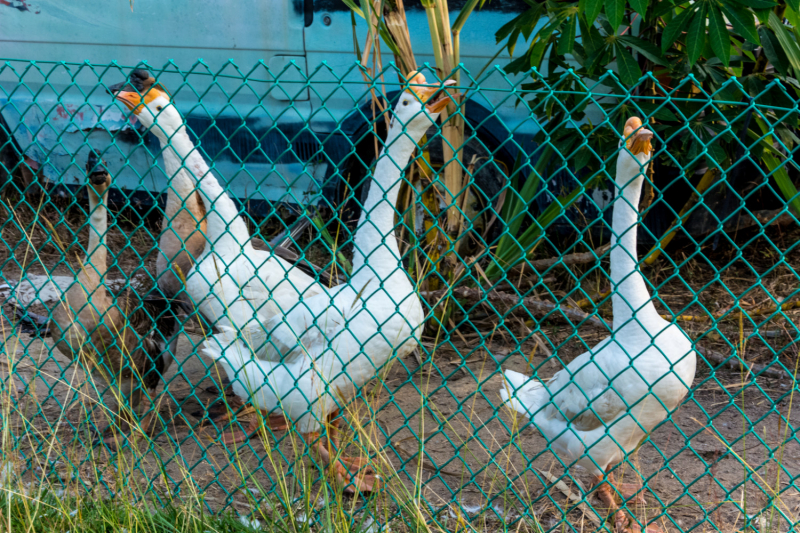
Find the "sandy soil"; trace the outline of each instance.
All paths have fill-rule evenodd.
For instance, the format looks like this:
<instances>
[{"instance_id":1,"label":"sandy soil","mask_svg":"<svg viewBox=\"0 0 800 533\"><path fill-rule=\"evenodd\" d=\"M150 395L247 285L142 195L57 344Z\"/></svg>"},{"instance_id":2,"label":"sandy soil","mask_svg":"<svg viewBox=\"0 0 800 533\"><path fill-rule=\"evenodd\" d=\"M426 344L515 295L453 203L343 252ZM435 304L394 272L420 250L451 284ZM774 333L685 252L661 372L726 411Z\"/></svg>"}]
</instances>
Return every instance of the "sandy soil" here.
<instances>
[{"instance_id":1,"label":"sandy soil","mask_svg":"<svg viewBox=\"0 0 800 533\"><path fill-rule=\"evenodd\" d=\"M606 334L588 325L578 330L562 321L542 321L539 336L548 340L557 357L548 358L530 335L530 323L510 318L499 328L497 314L485 305L470 315L470 322L448 338L427 336L422 355L394 361L366 395L368 400L354 402L346 412L347 433L380 449L371 459L387 480L388 488L373 501L382 515L392 517L398 502L411 500L418 485L427 504L423 513L454 529L462 519L494 529L531 513L547 531L566 521L577 530L594 530L592 510L570 509L562 489L542 485L544 471L564 480L564 489L579 497L591 482L586 473L572 468L571 479L532 426L514 418L499 404L500 366L528 373L537 365L541 376L547 378ZM308 489L316 502L324 501L320 473L295 433L282 433L254 439L235 453L224 448L214 425L200 426L205 408L221 397L214 384L216 372L195 350L202 339L195 333L182 338L158 408L163 421L149 448L144 439L115 455L93 444L87 420L106 417L96 409L96 397L84 371L45 341L20 334L16 348L0 366L4 394L14 397L6 419L6 453L23 479L91 489L103 494L123 490L121 483L137 485L164 497L177 493L185 497L200 494L211 510L233 509L245 513ZM617 474L629 481L640 476L647 480L647 505L631 506L639 517L657 517L666 530L727 531L743 528L748 518L759 531L787 531L800 512L800 493L792 480L800 474L800 443L793 437L800 421L791 377L753 377L745 370L717 369L699 360L694 389L681 408L664 423ZM793 371L797 361L797 328L800 323L800 309L786 310L785 318L754 312L797 291L799 258L795 250L780 264L780 250L791 250L800 233L777 233L749 242L740 259L728 250L707 256L676 246L671 258L681 262L680 277L664 258L646 273L658 289L663 313L702 315L742 306L711 329L712 321L681 320L681 324L701 348L729 355L735 345L747 364L785 365ZM549 297L535 278L525 278L542 297L578 300L574 276L556 270L545 278ZM604 275L589 271L581 286L586 293L604 289ZM607 512L591 494L585 500L603 517ZM599 308L600 315L610 319L610 303ZM103 400L113 406L110 392Z\"/></svg>"}]
</instances>

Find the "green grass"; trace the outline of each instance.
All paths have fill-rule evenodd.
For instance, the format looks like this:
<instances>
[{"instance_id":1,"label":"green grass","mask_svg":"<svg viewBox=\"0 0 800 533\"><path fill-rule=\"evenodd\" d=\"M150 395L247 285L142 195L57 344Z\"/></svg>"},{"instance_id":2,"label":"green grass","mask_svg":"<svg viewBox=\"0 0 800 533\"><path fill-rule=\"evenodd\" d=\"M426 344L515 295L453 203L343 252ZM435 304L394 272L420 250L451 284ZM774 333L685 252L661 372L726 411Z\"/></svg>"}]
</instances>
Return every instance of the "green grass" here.
<instances>
[{"instance_id":1,"label":"green grass","mask_svg":"<svg viewBox=\"0 0 800 533\"><path fill-rule=\"evenodd\" d=\"M54 494L45 494L35 497L7 493L0 497L0 531L42 533L66 532L73 533L97 533L104 532L139 533L232 533L257 531L268 531L278 533L301 533L311 528L301 522L291 524L279 518L271 521L261 513L249 519L237 517L233 511L217 515L208 514L202 506L194 505L177 506L172 503L162 507L153 502L143 502L133 503L122 498L113 499L69 498L59 497ZM359 531L355 527L350 531Z\"/></svg>"}]
</instances>

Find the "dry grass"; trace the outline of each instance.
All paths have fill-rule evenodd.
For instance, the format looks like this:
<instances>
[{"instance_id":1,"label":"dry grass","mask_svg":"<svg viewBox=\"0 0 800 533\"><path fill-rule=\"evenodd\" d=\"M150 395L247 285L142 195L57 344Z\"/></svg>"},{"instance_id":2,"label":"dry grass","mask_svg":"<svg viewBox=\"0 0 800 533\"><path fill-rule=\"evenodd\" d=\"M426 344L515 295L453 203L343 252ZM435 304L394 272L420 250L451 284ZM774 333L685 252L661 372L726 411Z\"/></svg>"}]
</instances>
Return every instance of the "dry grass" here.
<instances>
[{"instance_id":1,"label":"dry grass","mask_svg":"<svg viewBox=\"0 0 800 533\"><path fill-rule=\"evenodd\" d=\"M607 334L596 328L575 329L563 322L526 322L525 314L502 321L485 302L465 316L450 315L450 330L429 329L422 355L392 362L359 400L347 405L348 454L365 453L387 482L387 489L371 498L351 498L326 482L329 478L295 432L273 434L268 430L239 450L227 450L217 440L216 430L193 415L218 399L218 392L205 390L219 378L215 369L195 352L202 338L191 334L182 339L163 403L157 406L162 421L157 435L132 440L116 456L92 444L91 424L101 427L112 420L104 405L113 395L47 342L12 333L8 323L0 322L6 341L2 365L2 425L4 520L36 531L49 512L67 529L80 530L71 512L87 508L115 530L157 531L149 522L153 504L192 522L205 512L231 511L257 519L272 530L301 531L311 528L376 531L388 523L393 531L521 530L594 530L607 513L590 494L587 476L574 469L570 478L530 425L499 406L499 365L529 373L532 364L546 377L562 367L549 350L565 364ZM630 460L621 475L648 479L648 505L631 508L639 518L656 517L667 530L730 530L787 531L798 516L800 492L790 483L800 472L800 445L792 437L800 422L794 407L795 379L754 378L746 368L714 372L701 362L693 394ZM673 242L667 254L681 266L678 271L662 256L645 274L658 289L662 313L698 316L723 313L717 322L688 320L681 325L704 348L730 354L734 347L746 365L783 363L793 376L798 360L796 344L800 308L773 315L757 312L774 301L796 300L798 257L794 251L783 265L777 259L798 241L800 231L774 228L736 253L732 247L697 251L684 242ZM2 238L22 246L1 252L3 262L14 256L20 270L3 270L6 278L49 266L62 257L39 219L47 218L77 255L75 229L83 223L80 214L69 212L60 226L57 206L48 204L26 216L6 209ZM520 270L517 286L545 299L564 298L571 303L607 287L607 277L589 263L551 271L544 280ZM128 222L112 228L108 243L126 274L151 262L153 242L146 225ZM237 520L202 526L211 531L236 530ZM610 320L610 301L600 304L599 315ZM28 229L20 232L9 219ZM743 243L752 234L736 236Z\"/></svg>"}]
</instances>

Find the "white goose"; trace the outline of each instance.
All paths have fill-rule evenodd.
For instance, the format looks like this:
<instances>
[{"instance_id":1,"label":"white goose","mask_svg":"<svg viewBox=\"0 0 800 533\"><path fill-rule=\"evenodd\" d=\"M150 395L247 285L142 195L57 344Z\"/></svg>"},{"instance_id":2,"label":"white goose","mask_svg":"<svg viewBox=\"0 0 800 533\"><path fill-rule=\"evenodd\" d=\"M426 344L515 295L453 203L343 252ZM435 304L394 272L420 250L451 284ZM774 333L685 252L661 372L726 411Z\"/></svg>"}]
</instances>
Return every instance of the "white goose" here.
<instances>
[{"instance_id":1,"label":"white goose","mask_svg":"<svg viewBox=\"0 0 800 533\"><path fill-rule=\"evenodd\" d=\"M205 237L207 230L205 209L194 183L175 152L171 150L164 150L163 155L166 174L169 178L169 184L162 222L162 232L159 240L156 272L158 287L166 298L178 302L189 313L194 306L185 293L183 279L188 273L196 258L203 252L206 241ZM127 82L118 83L107 89L114 96L120 91L137 92L142 95L146 94L156 82L155 78L145 69L135 69L131 73ZM170 345L170 349L165 355L164 373L169 370L183 324L176 320L176 326ZM168 147L161 136L162 149ZM163 87L159 86L159 90L163 91Z\"/></svg>"},{"instance_id":2,"label":"white goose","mask_svg":"<svg viewBox=\"0 0 800 533\"><path fill-rule=\"evenodd\" d=\"M505 371L506 387L500 391L501 397L517 411L531 418L533 423L555 452L568 464L576 463L594 474L598 497L611 509L616 509L615 526L618 531L632 532L641 530L635 521L620 510L615 501L616 489L627 499L636 493L642 498L641 487L635 484L614 484L612 469L634 450L648 433L679 405L695 378L696 354L688 337L679 327L661 318L651 300L646 283L638 267L637 246L638 205L645 172L651 156L652 132L643 128L640 118L632 117L626 122L624 130L625 145L618 156L616 177L617 199L613 210L611 261L612 302L614 318L612 335L587 352L579 356L545 383L510 370ZM659 531L658 527L651 523L646 531Z\"/></svg>"},{"instance_id":3,"label":"white goose","mask_svg":"<svg viewBox=\"0 0 800 533\"><path fill-rule=\"evenodd\" d=\"M401 183L401 171L407 164L419 141L450 100L446 93L434 100L441 87L426 85L424 76L418 74L410 80L414 85L400 95L384 148L377 162L369 194L362 211L354 240L353 274L349 282L308 297L285 315L276 314L261 327L252 327L239 333L227 328L205 342L204 353L225 368L237 394L249 398L253 404L269 415L284 416L293 422L308 444L316 449L325 464L332 462L331 451L318 437L323 424L330 421L330 442L337 447L336 428L339 403L353 397L391 357L406 355L417 346L424 314L420 300L403 266L395 234L395 207ZM379 479L362 458L340 457L334 463L334 472L347 491L370 491L380 485ZM253 351L265 351L266 355L252 356Z\"/></svg>"},{"instance_id":4,"label":"white goose","mask_svg":"<svg viewBox=\"0 0 800 533\"><path fill-rule=\"evenodd\" d=\"M160 140L165 152L165 161L177 161L196 185L205 208L207 226L205 247L186 277L186 290L203 315L214 326L232 326L238 329L246 328L251 321L258 324L275 314L288 312L301 299L319 293L322 289L313 278L272 253L254 248L247 226L233 201L218 181L189 136L182 117L172 103L169 95L158 85L152 85L144 95L136 91L118 90L114 96L129 107L145 127L149 128Z\"/></svg>"}]
</instances>

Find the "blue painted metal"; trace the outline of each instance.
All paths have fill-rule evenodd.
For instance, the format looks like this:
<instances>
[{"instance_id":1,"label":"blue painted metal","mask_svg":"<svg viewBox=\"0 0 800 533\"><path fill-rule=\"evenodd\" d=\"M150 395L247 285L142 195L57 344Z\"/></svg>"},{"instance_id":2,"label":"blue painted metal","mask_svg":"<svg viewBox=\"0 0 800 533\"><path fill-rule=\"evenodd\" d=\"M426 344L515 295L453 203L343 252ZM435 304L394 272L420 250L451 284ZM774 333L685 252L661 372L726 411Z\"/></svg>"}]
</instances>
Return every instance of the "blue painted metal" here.
<instances>
[{"instance_id":1,"label":"blue painted metal","mask_svg":"<svg viewBox=\"0 0 800 533\"><path fill-rule=\"evenodd\" d=\"M340 177L338 167L349 155L366 118L353 98L336 89L338 80L323 67L308 73L306 65L325 64L342 73L354 62L351 16L344 3L334 0L294 0L290 2L187 0L160 2L153 0L81 0L0 1L0 56L18 59L118 64L127 67L145 63L173 93L177 105L207 153L216 159L216 170L229 182L231 193L256 203L293 197L306 204L333 193ZM99 72L109 85L118 81L128 68L73 74L44 68L38 84L26 75L27 88L19 88L11 70L0 75L0 109L19 146L49 179L68 185L78 183L82 172L74 157L81 162L90 145L102 151L114 133L131 142L117 143L121 150L104 156L122 188L157 193L166 189L166 177L156 164L157 142L148 135L142 138L101 89L86 96L81 91L83 76L87 87L96 87ZM482 125L478 132L490 141L502 142L513 136L506 150L512 154L536 132L536 126L508 97L509 80L499 71L481 81L480 89L487 101L470 103L466 108L467 118ZM492 32L524 8L524 0L496 0L472 15L462 34L462 60L466 71L477 75L498 51ZM431 50L427 19L418 2L405 2L414 49L419 52ZM236 94L229 98L222 93L238 83L225 81L224 74L259 63L263 66L250 73L259 94ZM397 77L386 76L386 93L397 91ZM65 122L65 129L42 128L47 115L51 122ZM184 85L187 68L192 72L192 90ZM297 157L284 155L288 138ZM353 131L336 130L335 124L353 124ZM486 109L493 109L495 115L489 122L482 119ZM358 71L352 71L346 81L361 82ZM363 43L366 25L360 20L358 33ZM464 3L460 0L449 2L454 13ZM200 57L209 68L191 68ZM418 63L434 59L418 52ZM280 89L269 82L280 74ZM311 90L302 82L311 75ZM507 102L492 101L493 93ZM391 54L383 56L386 65L392 60ZM140 142L149 150L135 149ZM123 170L126 157L131 163Z\"/></svg>"}]
</instances>

